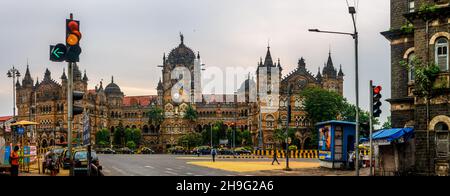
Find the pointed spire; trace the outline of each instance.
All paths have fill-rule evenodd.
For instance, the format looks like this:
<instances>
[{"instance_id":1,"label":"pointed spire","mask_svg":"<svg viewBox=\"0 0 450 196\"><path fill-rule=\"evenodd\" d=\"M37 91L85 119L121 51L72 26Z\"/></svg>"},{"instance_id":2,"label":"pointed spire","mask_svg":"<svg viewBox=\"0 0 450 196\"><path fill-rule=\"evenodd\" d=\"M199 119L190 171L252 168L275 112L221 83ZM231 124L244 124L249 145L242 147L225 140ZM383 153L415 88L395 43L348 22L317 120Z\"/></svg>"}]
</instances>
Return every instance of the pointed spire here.
<instances>
[{"instance_id":1,"label":"pointed spire","mask_svg":"<svg viewBox=\"0 0 450 196\"><path fill-rule=\"evenodd\" d=\"M305 61L303 57L301 57L298 62L298 68L305 68L306 66Z\"/></svg>"},{"instance_id":2,"label":"pointed spire","mask_svg":"<svg viewBox=\"0 0 450 196\"><path fill-rule=\"evenodd\" d=\"M198 50L197 59L200 59L200 54Z\"/></svg>"},{"instance_id":3,"label":"pointed spire","mask_svg":"<svg viewBox=\"0 0 450 196\"><path fill-rule=\"evenodd\" d=\"M340 65L340 67L339 71L338 76L343 77L344 75L344 74L342 70L342 65Z\"/></svg>"},{"instance_id":4,"label":"pointed spire","mask_svg":"<svg viewBox=\"0 0 450 196\"><path fill-rule=\"evenodd\" d=\"M36 88L39 84L39 78L37 76L35 86Z\"/></svg>"},{"instance_id":5,"label":"pointed spire","mask_svg":"<svg viewBox=\"0 0 450 196\"><path fill-rule=\"evenodd\" d=\"M86 70L84 70L84 72L83 81L87 82L88 80L88 78L86 74Z\"/></svg>"},{"instance_id":6,"label":"pointed spire","mask_svg":"<svg viewBox=\"0 0 450 196\"><path fill-rule=\"evenodd\" d=\"M164 52L163 57L163 65L166 61L166 56Z\"/></svg>"},{"instance_id":7,"label":"pointed spire","mask_svg":"<svg viewBox=\"0 0 450 196\"><path fill-rule=\"evenodd\" d=\"M21 86L20 81L19 83L19 78L17 78L16 83L16 88L20 88Z\"/></svg>"},{"instance_id":8,"label":"pointed spire","mask_svg":"<svg viewBox=\"0 0 450 196\"><path fill-rule=\"evenodd\" d=\"M180 31L180 35L181 45L184 44L184 36Z\"/></svg>"},{"instance_id":9,"label":"pointed spire","mask_svg":"<svg viewBox=\"0 0 450 196\"><path fill-rule=\"evenodd\" d=\"M27 60L27 67L25 75L22 81L22 85L25 87L32 87L33 85L33 80L31 76L28 63L28 58Z\"/></svg>"},{"instance_id":10,"label":"pointed spire","mask_svg":"<svg viewBox=\"0 0 450 196\"><path fill-rule=\"evenodd\" d=\"M63 68L63 73L61 77L62 80L67 80L67 77L65 73L65 68Z\"/></svg>"},{"instance_id":11,"label":"pointed spire","mask_svg":"<svg viewBox=\"0 0 450 196\"><path fill-rule=\"evenodd\" d=\"M114 76L111 76L111 83L114 83Z\"/></svg>"},{"instance_id":12,"label":"pointed spire","mask_svg":"<svg viewBox=\"0 0 450 196\"><path fill-rule=\"evenodd\" d=\"M265 56L264 66L268 67L270 66L274 66L273 61L271 56L270 47L269 45L267 48L266 58Z\"/></svg>"},{"instance_id":13,"label":"pointed spire","mask_svg":"<svg viewBox=\"0 0 450 196\"><path fill-rule=\"evenodd\" d=\"M103 90L103 84L102 86L103 82L103 79L101 79L100 84L99 91L102 90Z\"/></svg>"},{"instance_id":14,"label":"pointed spire","mask_svg":"<svg viewBox=\"0 0 450 196\"><path fill-rule=\"evenodd\" d=\"M48 69L48 67L45 72L44 78L43 81L50 81L51 79L51 73Z\"/></svg>"}]
</instances>

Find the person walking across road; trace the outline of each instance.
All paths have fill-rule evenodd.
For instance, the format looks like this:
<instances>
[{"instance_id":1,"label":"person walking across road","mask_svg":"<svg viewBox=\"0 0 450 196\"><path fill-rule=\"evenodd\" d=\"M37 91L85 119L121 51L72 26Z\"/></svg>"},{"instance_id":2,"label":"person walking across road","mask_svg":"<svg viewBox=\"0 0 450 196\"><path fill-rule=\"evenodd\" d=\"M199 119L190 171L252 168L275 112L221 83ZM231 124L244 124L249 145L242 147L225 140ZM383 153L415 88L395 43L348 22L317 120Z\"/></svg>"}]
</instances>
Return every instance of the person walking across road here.
<instances>
[{"instance_id":1,"label":"person walking across road","mask_svg":"<svg viewBox=\"0 0 450 196\"><path fill-rule=\"evenodd\" d=\"M19 172L19 154L18 156L19 147L17 146L15 146L13 150L13 152L11 152L10 156L11 172L10 170L11 176L18 176Z\"/></svg>"},{"instance_id":2,"label":"person walking across road","mask_svg":"<svg viewBox=\"0 0 450 196\"><path fill-rule=\"evenodd\" d=\"M211 155L212 155L213 162L215 162L215 157L217 153L216 149L213 148L211 151Z\"/></svg>"},{"instance_id":3,"label":"person walking across road","mask_svg":"<svg viewBox=\"0 0 450 196\"><path fill-rule=\"evenodd\" d=\"M272 165L273 165L275 161L276 161L279 166L280 164L277 158L277 150L274 150L273 157Z\"/></svg>"}]
</instances>

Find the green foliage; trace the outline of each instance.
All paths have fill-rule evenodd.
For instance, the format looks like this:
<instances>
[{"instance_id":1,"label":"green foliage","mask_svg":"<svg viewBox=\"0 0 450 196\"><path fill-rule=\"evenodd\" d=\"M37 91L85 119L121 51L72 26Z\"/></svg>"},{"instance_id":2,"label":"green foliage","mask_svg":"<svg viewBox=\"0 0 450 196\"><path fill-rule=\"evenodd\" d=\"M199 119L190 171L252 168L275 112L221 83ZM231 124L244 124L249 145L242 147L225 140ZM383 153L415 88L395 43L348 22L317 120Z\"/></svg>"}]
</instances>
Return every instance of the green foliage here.
<instances>
[{"instance_id":1,"label":"green foliage","mask_svg":"<svg viewBox=\"0 0 450 196\"><path fill-rule=\"evenodd\" d=\"M419 14L434 13L438 7L437 6L436 4L432 3L423 3L419 8Z\"/></svg>"},{"instance_id":2,"label":"green foliage","mask_svg":"<svg viewBox=\"0 0 450 196\"><path fill-rule=\"evenodd\" d=\"M148 112L149 120L149 124L156 125L154 126L159 125L163 122L164 118L163 110L159 108L155 107Z\"/></svg>"},{"instance_id":3,"label":"green foliage","mask_svg":"<svg viewBox=\"0 0 450 196\"><path fill-rule=\"evenodd\" d=\"M234 144L237 146L241 144L242 144L242 132L238 129L234 130L233 128L228 128L227 133L228 144L231 146L233 144L233 131L235 135L234 136L235 141Z\"/></svg>"},{"instance_id":4,"label":"green foliage","mask_svg":"<svg viewBox=\"0 0 450 196\"><path fill-rule=\"evenodd\" d=\"M132 141L128 141L126 144L127 147L133 150L136 148L136 143Z\"/></svg>"},{"instance_id":5,"label":"green foliage","mask_svg":"<svg viewBox=\"0 0 450 196\"><path fill-rule=\"evenodd\" d=\"M249 146L253 145L252 137L250 131L248 130L244 130L242 133L242 144L245 145L249 145Z\"/></svg>"},{"instance_id":6,"label":"green foliage","mask_svg":"<svg viewBox=\"0 0 450 196\"><path fill-rule=\"evenodd\" d=\"M388 116L387 119L387 120L384 124L383 122L382 129L388 129L392 128L391 117L392 116Z\"/></svg>"},{"instance_id":7,"label":"green foliage","mask_svg":"<svg viewBox=\"0 0 450 196\"><path fill-rule=\"evenodd\" d=\"M187 149L197 146L201 145L202 143L202 135L198 133L194 132L190 132L192 133L189 133L180 137L178 140L178 145L187 147Z\"/></svg>"},{"instance_id":8,"label":"green foliage","mask_svg":"<svg viewBox=\"0 0 450 196\"><path fill-rule=\"evenodd\" d=\"M298 149L299 148L295 145L291 145L288 147L290 151L294 151Z\"/></svg>"},{"instance_id":9,"label":"green foliage","mask_svg":"<svg viewBox=\"0 0 450 196\"><path fill-rule=\"evenodd\" d=\"M185 113L183 118L191 121L195 121L198 117L198 114L196 110L190 105L189 105Z\"/></svg>"},{"instance_id":10,"label":"green foliage","mask_svg":"<svg viewBox=\"0 0 450 196\"><path fill-rule=\"evenodd\" d=\"M106 129L103 129L101 130L96 133L96 138L95 136L96 142L96 144L102 147L103 147L107 146L110 142L110 131Z\"/></svg>"},{"instance_id":11,"label":"green foliage","mask_svg":"<svg viewBox=\"0 0 450 196\"><path fill-rule=\"evenodd\" d=\"M344 103L344 98L340 95L334 92L329 91L319 88L307 88L300 94L304 99L303 105L309 119L312 120L313 124L324 121L332 120L336 119L338 115L343 107Z\"/></svg>"},{"instance_id":12,"label":"green foliage","mask_svg":"<svg viewBox=\"0 0 450 196\"><path fill-rule=\"evenodd\" d=\"M415 77L414 81L415 85L415 91L414 93L418 96L429 98L430 98L433 92L433 90L440 88L439 86L435 86L435 82L437 79L440 72L440 70L439 66L434 63L431 63L427 64L422 62L420 58L414 57L409 64L407 61L400 61L400 64L406 67L408 70L413 69L414 71Z\"/></svg>"},{"instance_id":13,"label":"green foliage","mask_svg":"<svg viewBox=\"0 0 450 196\"><path fill-rule=\"evenodd\" d=\"M412 33L414 30L414 25L408 22L408 23L404 25L400 28L400 32L401 31L405 33Z\"/></svg>"},{"instance_id":14,"label":"green foliage","mask_svg":"<svg viewBox=\"0 0 450 196\"><path fill-rule=\"evenodd\" d=\"M210 145L211 141L211 131L212 133L212 139L213 145L217 145L219 143L218 130L213 128L212 130L210 129L206 129L201 132L202 140L202 144L205 145Z\"/></svg>"},{"instance_id":15,"label":"green foliage","mask_svg":"<svg viewBox=\"0 0 450 196\"><path fill-rule=\"evenodd\" d=\"M114 144L120 146L122 146L126 144L125 137L125 129L120 121L119 124L116 128L115 126L114 135Z\"/></svg>"}]
</instances>

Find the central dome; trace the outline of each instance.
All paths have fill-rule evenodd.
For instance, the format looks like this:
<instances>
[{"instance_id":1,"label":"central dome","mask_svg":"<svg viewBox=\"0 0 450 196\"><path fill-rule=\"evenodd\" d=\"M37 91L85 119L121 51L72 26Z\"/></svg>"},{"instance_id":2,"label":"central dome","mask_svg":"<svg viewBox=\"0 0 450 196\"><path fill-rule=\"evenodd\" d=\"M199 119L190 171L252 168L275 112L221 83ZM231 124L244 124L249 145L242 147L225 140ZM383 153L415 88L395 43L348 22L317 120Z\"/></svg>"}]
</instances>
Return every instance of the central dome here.
<instances>
[{"instance_id":1,"label":"central dome","mask_svg":"<svg viewBox=\"0 0 450 196\"><path fill-rule=\"evenodd\" d=\"M180 34L181 42L178 47L174 48L169 54L168 59L168 63L172 65L176 65L180 64L185 65L191 65L194 63L195 55L195 54L192 49L191 49L184 45L184 38L182 34Z\"/></svg>"},{"instance_id":2,"label":"central dome","mask_svg":"<svg viewBox=\"0 0 450 196\"><path fill-rule=\"evenodd\" d=\"M120 88L117 84L114 83L113 78L113 76L111 82L111 83L107 85L104 91L105 91L105 94L122 94L122 92Z\"/></svg>"}]
</instances>

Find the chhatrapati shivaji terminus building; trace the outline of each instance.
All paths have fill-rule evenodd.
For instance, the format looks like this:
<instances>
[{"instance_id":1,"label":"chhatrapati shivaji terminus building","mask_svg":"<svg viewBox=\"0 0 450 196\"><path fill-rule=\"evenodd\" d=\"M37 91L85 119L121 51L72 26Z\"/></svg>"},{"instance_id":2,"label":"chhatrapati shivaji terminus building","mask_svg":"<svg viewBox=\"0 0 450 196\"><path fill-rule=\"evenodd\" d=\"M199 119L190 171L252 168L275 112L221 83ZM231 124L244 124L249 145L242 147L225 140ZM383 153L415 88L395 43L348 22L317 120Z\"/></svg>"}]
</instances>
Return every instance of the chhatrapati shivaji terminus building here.
<instances>
[{"instance_id":1,"label":"chhatrapati shivaji terminus building","mask_svg":"<svg viewBox=\"0 0 450 196\"><path fill-rule=\"evenodd\" d=\"M110 83L106 85L101 82L93 89L88 89L89 80L86 71L82 73L78 66L74 66L74 90L86 92L82 101L85 111L89 113L92 129L92 141L95 142L95 132L102 129L107 129L113 132L120 123L125 127L142 129L142 144L161 152L177 143L179 137L191 132L200 132L204 130L210 130L211 125L219 121L223 122L226 127L238 127L237 131L250 130L253 140L253 144L268 147L274 145L273 133L275 129L285 127L287 116L287 102L292 106L290 126L296 128L303 147L311 145L311 137L312 125L302 107L302 99L299 95L302 90L308 87L319 87L343 94L343 87L344 73L334 65L330 54L325 64L315 75L308 71L305 59L300 58L295 70L282 77L283 67L279 59L274 60L269 46L265 57L258 61L255 67L256 77L248 77L242 84L235 94L202 94L200 78L203 64L199 52L195 52L186 45L182 34L179 45L162 58L162 76L156 88L157 95L126 96L112 76ZM26 75L16 84L17 96L18 120L32 120L39 123L36 131L38 145L43 146L67 142L67 77L65 71L56 80L48 69L41 80L34 80L31 76L30 69L27 65ZM179 98L172 91L178 80L173 78L174 72L181 68L189 72L191 80L190 85L198 84L191 92L181 95L189 97L180 101L173 101ZM271 84L271 80L278 81L279 93L274 93L269 84L264 97L260 97L261 91L257 87L265 81ZM162 122L156 123L149 119L149 111L155 108L162 109L164 117ZM184 114L190 106L198 112L198 118L193 122L184 118ZM74 118L74 134L79 133L82 128L81 121L81 114ZM288 86L292 86L292 95L288 101L286 92ZM245 99L238 101L239 95L243 95ZM250 96L256 92L256 96L253 101Z\"/></svg>"}]
</instances>

